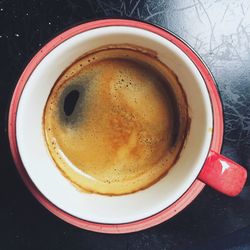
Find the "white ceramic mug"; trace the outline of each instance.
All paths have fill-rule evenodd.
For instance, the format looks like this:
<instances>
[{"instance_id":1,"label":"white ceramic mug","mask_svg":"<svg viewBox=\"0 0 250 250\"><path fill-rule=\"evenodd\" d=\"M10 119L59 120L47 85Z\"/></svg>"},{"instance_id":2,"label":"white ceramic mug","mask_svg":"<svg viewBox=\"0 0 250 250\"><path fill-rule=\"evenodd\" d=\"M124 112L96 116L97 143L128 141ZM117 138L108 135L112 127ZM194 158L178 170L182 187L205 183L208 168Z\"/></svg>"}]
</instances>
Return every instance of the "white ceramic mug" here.
<instances>
[{"instance_id":1,"label":"white ceramic mug","mask_svg":"<svg viewBox=\"0 0 250 250\"><path fill-rule=\"evenodd\" d=\"M80 227L101 232L128 232L135 231L155 225L173 216L186 206L200 192L204 185L200 180L209 184L220 191L233 196L240 192L246 179L246 172L243 168L224 157L219 155L223 132L223 119L220 101L212 77L202 62L192 50L178 38L163 29L144 23L130 20L108 19L83 24L69 30L58 36L44 47L32 60L25 70L19 81L12 100L9 119L9 135L12 152L19 171L29 188L42 204L60 217L69 222ZM59 76L68 66L83 54L98 47L111 44L123 44L125 43L136 45L154 50L160 60L175 72L186 94L191 118L190 130L179 159L166 176L156 183L144 190L131 194L119 196L106 196L79 192L59 171L48 151L43 134L42 120L44 108L51 89ZM228 173L232 170L234 171L234 175ZM233 180L236 184L229 185Z\"/></svg>"}]
</instances>

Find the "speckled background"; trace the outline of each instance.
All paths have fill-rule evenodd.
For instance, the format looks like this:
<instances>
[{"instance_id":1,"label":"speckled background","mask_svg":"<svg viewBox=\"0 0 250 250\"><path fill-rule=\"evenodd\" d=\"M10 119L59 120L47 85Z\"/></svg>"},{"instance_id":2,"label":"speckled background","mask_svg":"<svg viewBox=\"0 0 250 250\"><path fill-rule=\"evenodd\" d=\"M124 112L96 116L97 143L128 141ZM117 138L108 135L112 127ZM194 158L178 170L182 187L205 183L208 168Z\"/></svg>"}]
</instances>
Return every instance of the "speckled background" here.
<instances>
[{"instance_id":1,"label":"speckled background","mask_svg":"<svg viewBox=\"0 0 250 250\"><path fill-rule=\"evenodd\" d=\"M223 101L225 125L223 151L222 153L250 169L250 0L131 0L126 1L118 0L66 0L62 1L0 0L0 112L1 116L0 127L1 143L0 164L0 249L133 249L250 249L250 185L249 180L240 196L233 198L226 197L207 187L189 207L169 221L153 228L141 232L122 235L107 235L90 232L76 228L62 221L43 208L28 191L18 175L10 154L7 135L7 117L10 99L18 78L26 65L35 53L52 38L66 29L80 23L97 18L108 17L131 17L150 22L164 27L178 35L186 41L197 51L207 64L215 77Z\"/></svg>"}]
</instances>

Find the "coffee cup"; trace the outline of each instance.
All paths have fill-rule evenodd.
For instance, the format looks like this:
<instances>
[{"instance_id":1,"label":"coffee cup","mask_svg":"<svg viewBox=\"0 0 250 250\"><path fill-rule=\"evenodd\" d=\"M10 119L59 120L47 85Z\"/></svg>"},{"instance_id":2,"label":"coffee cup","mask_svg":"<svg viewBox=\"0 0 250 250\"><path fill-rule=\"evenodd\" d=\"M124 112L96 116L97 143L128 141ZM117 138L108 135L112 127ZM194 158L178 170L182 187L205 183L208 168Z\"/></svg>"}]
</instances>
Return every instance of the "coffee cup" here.
<instances>
[{"instance_id":1,"label":"coffee cup","mask_svg":"<svg viewBox=\"0 0 250 250\"><path fill-rule=\"evenodd\" d=\"M158 224L171 218L187 206L202 190L206 184L227 195L232 196L239 194L243 187L246 180L246 170L241 166L220 154L223 136L223 115L221 103L214 79L202 60L190 47L179 38L164 29L140 21L113 19L105 19L82 24L70 29L59 35L43 47L34 57L26 67L17 84L11 103L9 114L9 139L12 154L18 170L26 185L36 198L49 210L62 219L81 228L99 232L112 233L121 233L138 231ZM48 98L55 83L64 70L82 55L88 52L111 44L128 44L152 50L156 53L158 59L173 71L179 80L187 98L189 116L191 121L188 133L178 159L168 173L162 178L149 187L137 192L124 195L108 196L83 192L79 192L61 173L56 166L48 150L44 139L43 128L43 113Z\"/></svg>"}]
</instances>

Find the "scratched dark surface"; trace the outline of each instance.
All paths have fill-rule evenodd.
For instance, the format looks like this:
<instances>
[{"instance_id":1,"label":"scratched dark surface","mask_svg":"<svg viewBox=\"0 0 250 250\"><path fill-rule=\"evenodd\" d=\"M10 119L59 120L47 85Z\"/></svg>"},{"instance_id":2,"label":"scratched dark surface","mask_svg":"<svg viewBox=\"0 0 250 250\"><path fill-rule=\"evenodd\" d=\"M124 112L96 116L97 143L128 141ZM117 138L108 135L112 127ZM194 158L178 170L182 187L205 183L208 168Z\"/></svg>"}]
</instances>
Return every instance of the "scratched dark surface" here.
<instances>
[{"instance_id":1,"label":"scratched dark surface","mask_svg":"<svg viewBox=\"0 0 250 250\"><path fill-rule=\"evenodd\" d=\"M1 119L0 126L1 144L0 203L0 249L121 249L250 249L250 184L249 180L240 197L234 198L228 198L207 187L191 205L174 218L167 222L155 227L141 232L122 235L105 235L78 229L62 221L53 215L40 205L27 190L17 173L9 151L7 135L7 116L10 99L18 78L25 66L36 52L53 37L66 29L75 25L92 19L106 17L132 17L165 27L185 40L197 51L207 64L215 77L224 104L225 125L223 151L224 154L250 169L250 1L246 0L159 0L131 0L127 1L115 0L78 1L74 0L56 1L42 1L18 0L14 1L0 0L0 109Z\"/></svg>"}]
</instances>

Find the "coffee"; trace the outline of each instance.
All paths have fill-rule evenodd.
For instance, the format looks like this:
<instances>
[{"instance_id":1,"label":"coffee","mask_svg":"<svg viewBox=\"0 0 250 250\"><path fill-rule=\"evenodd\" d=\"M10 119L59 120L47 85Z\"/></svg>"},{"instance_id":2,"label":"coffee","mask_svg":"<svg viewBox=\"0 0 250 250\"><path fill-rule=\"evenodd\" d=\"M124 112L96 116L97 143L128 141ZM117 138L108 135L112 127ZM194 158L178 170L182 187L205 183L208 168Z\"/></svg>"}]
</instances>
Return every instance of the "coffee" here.
<instances>
[{"instance_id":1,"label":"coffee","mask_svg":"<svg viewBox=\"0 0 250 250\"><path fill-rule=\"evenodd\" d=\"M101 47L85 55L65 70L56 82L48 98L44 112L44 135L50 153L56 165L66 178L81 190L102 194L113 195L128 194L145 188L153 184L165 175L177 160L183 146L188 131L188 113L186 97L176 76L167 66L160 62L152 52L138 47L127 45Z\"/></svg>"}]
</instances>

